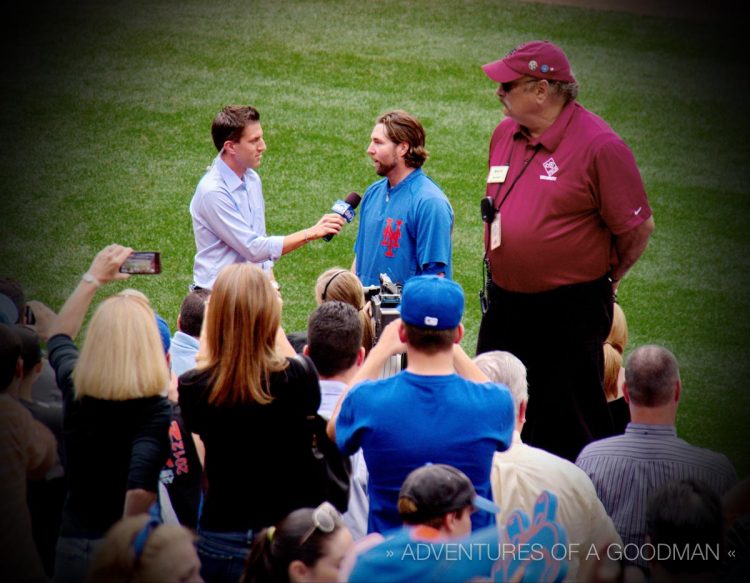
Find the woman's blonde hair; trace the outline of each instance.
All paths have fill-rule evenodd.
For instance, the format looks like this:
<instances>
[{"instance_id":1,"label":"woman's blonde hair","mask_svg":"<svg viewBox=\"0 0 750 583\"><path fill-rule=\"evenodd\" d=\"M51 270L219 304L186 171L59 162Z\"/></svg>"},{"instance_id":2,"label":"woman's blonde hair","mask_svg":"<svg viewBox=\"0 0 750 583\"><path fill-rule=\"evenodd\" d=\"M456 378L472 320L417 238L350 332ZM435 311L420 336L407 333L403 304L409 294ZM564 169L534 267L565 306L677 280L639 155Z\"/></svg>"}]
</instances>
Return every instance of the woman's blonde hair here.
<instances>
[{"instance_id":1,"label":"woman's blonde hair","mask_svg":"<svg viewBox=\"0 0 750 583\"><path fill-rule=\"evenodd\" d=\"M281 315L281 303L268 278L257 266L247 263L226 266L217 276L206 310L202 340L203 346L198 361L198 368L211 370L212 389L208 402L218 405L255 402L266 405L273 399L269 391L270 374L285 369L289 362L276 351L275 342Z\"/></svg>"},{"instance_id":2,"label":"woman's blonde hair","mask_svg":"<svg viewBox=\"0 0 750 583\"><path fill-rule=\"evenodd\" d=\"M87 395L100 399L117 401L155 396L165 391L169 383L169 375L162 343L158 330L154 312L143 298L129 294L122 295L118 294L107 299L97 308L90 322L78 361L73 372L76 399Z\"/></svg>"},{"instance_id":3,"label":"woman's blonde hair","mask_svg":"<svg viewBox=\"0 0 750 583\"><path fill-rule=\"evenodd\" d=\"M618 379L623 363L623 357L628 338L628 331L627 322L623 310L616 302L614 306L612 325L610 332L604 344L604 391L608 399L615 399L619 396L618 385Z\"/></svg>"},{"instance_id":4,"label":"woman's blonde hair","mask_svg":"<svg viewBox=\"0 0 750 583\"><path fill-rule=\"evenodd\" d=\"M102 545L96 553L87 577L89 583L104 581L111 583L126 583L156 581L155 573L160 573L159 564L164 550L173 544L186 542L193 543L195 537L191 531L182 526L174 524L157 526L149 535L138 561L135 560L134 541L139 532L145 527L150 518L146 513L124 518L115 523L107 533Z\"/></svg>"},{"instance_id":5,"label":"woman's blonde hair","mask_svg":"<svg viewBox=\"0 0 750 583\"><path fill-rule=\"evenodd\" d=\"M315 289L316 300L319 305L327 301L339 301L350 304L359 311L363 326L363 337L362 344L368 354L374 342L374 326L366 305L364 290L358 277L349 270L336 267L327 270L317 278Z\"/></svg>"}]
</instances>

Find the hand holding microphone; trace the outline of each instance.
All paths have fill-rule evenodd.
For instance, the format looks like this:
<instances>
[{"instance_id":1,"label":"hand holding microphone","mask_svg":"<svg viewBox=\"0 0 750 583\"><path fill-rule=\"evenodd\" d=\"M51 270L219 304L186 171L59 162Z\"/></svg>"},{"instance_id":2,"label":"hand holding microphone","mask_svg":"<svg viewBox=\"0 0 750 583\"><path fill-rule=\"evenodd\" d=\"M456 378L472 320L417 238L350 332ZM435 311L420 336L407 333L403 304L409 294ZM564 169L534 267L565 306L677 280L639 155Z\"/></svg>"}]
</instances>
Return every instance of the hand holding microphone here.
<instances>
[{"instance_id":1,"label":"hand holding microphone","mask_svg":"<svg viewBox=\"0 0 750 583\"><path fill-rule=\"evenodd\" d=\"M342 217L349 223L353 220L356 214L356 209L361 200L361 196L355 192L350 192L344 200L337 200L331 208L332 212ZM336 233L329 233L322 238L326 241L330 241Z\"/></svg>"}]
</instances>

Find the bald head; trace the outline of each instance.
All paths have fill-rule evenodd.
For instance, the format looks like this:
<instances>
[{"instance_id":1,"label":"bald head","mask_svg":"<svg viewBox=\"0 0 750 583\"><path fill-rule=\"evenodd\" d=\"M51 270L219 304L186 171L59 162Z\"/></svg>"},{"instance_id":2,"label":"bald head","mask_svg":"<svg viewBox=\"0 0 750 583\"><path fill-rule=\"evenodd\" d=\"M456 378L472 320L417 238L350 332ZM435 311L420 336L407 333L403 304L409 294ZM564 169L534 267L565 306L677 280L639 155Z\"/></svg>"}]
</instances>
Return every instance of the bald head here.
<instances>
[{"instance_id":1,"label":"bald head","mask_svg":"<svg viewBox=\"0 0 750 583\"><path fill-rule=\"evenodd\" d=\"M657 407L665 405L674 399L677 384L680 379L678 363L674 355L668 349L655 345L648 345L637 348L628 358L625 369L625 382L631 402L635 405L643 407Z\"/></svg>"}]
</instances>

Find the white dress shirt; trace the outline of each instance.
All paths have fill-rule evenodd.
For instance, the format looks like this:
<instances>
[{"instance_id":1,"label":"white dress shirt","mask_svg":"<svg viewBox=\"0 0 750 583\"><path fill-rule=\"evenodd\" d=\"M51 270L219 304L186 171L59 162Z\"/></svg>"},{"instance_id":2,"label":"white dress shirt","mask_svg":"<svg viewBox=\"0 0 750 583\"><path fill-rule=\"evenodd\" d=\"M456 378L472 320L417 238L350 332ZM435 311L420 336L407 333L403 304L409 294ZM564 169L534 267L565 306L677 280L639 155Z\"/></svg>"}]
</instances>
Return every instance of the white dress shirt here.
<instances>
[{"instance_id":1,"label":"white dress shirt","mask_svg":"<svg viewBox=\"0 0 750 583\"><path fill-rule=\"evenodd\" d=\"M248 169L241 180L221 158L217 157L199 183L190 205L194 235L197 250L194 262L194 284L203 288L211 288L218 274L226 265L248 261L257 264L267 272L282 254L283 236L267 236L265 224L265 208L260 177L254 170Z\"/></svg>"}]
</instances>

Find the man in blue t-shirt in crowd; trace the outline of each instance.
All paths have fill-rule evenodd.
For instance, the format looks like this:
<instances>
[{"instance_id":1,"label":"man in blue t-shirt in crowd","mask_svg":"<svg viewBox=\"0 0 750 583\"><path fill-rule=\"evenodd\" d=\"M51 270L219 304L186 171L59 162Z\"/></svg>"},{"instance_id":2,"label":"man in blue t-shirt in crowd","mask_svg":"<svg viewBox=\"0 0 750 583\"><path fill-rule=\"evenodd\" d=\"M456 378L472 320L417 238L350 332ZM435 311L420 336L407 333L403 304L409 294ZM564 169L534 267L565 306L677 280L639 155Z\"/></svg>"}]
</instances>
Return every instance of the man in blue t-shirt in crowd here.
<instances>
[{"instance_id":1,"label":"man in blue t-shirt in crowd","mask_svg":"<svg viewBox=\"0 0 750 583\"><path fill-rule=\"evenodd\" d=\"M404 285L400 307L401 317L388 325L352 382L351 389L343 393L328 424L328 434L343 452L350 455L362 448L369 473L368 489L370 500L368 532L386 532L403 524L397 506L400 486L411 471L429 462L451 465L463 471L474 485L479 496L491 498L490 473L494 451L505 451L510 446L515 422L513 400L507 387L490 382L458 345L464 333L461 322L464 306L464 295L459 283L431 275L413 277ZM392 354L407 353L407 368L394 376L374 381L386 361ZM472 516L473 529L494 523L494 514L477 513Z\"/></svg>"},{"instance_id":2,"label":"man in blue t-shirt in crowd","mask_svg":"<svg viewBox=\"0 0 750 583\"><path fill-rule=\"evenodd\" d=\"M411 276L432 274L451 278L451 239L453 223L453 210L446 196L437 184L423 172L421 167L429 155L425 147L425 132L419 121L407 112L396 110L379 117L373 130L367 153L372 159L377 174L385 178L371 185L366 191L361 205L358 235L354 246L355 256L353 269L364 286L380 285L380 273L386 274L393 282L403 285Z\"/></svg>"}]
</instances>

